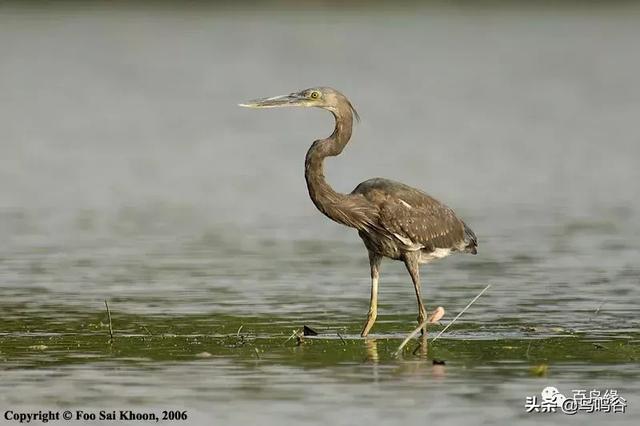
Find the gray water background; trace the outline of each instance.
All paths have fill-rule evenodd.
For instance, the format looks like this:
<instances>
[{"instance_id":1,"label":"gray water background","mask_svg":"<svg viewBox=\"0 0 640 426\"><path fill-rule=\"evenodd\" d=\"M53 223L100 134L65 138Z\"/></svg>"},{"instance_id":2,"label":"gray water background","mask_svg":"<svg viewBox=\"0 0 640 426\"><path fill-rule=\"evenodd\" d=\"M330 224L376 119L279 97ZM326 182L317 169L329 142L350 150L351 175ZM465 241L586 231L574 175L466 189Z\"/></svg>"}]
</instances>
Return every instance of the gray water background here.
<instances>
[{"instance_id":1,"label":"gray water background","mask_svg":"<svg viewBox=\"0 0 640 426\"><path fill-rule=\"evenodd\" d=\"M343 155L327 162L327 179L344 193L369 177L384 176L419 187L453 207L480 237L479 256L455 256L422 269L427 307L444 306L449 319L488 283L493 287L460 320L459 339L485 341L528 338L529 327L547 338L567 329L600 343L621 338L638 348L640 278L640 138L637 127L640 114L640 8L618 4L607 8L447 7L335 10L108 7L25 8L0 6L0 306L5 339L25 331L8 325L38 319L35 338L45 336L49 327L102 311L104 298L121 314L164 318L169 328L197 314L215 329L229 314L270 343L305 323L355 339L367 308L369 286L366 253L355 232L332 223L318 213L306 195L302 162L309 143L332 132L332 116L318 110L245 111L235 104L254 97L282 94L316 85L331 85L348 94L363 118ZM637 359L603 364L588 357L559 363L546 378L531 378L526 360L486 362L469 369L452 363L443 379L418 364L409 374L395 363L326 362L311 366L280 354L264 365L250 357L214 357L209 360L130 360L120 357L50 365L37 356L10 357L5 347L0 397L2 407L188 406L196 423L211 416L226 423L280 424L290 418L323 424L441 420L453 423L539 421L543 418L524 414L524 399L550 384L569 389L616 387L630 401L631 413L615 419L633 423L640 403ZM401 263L383 263L378 338L399 338L414 326L416 311L412 287ZM602 422L604 417L558 415L544 422Z\"/></svg>"}]
</instances>

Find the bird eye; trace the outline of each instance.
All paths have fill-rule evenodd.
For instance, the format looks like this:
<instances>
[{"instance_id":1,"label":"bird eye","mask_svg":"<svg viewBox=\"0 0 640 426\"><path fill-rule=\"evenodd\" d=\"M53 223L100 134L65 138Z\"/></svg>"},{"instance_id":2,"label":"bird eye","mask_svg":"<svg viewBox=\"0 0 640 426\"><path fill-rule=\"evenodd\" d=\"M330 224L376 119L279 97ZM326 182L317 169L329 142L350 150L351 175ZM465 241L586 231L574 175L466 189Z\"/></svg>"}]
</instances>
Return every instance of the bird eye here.
<instances>
[{"instance_id":1,"label":"bird eye","mask_svg":"<svg viewBox=\"0 0 640 426\"><path fill-rule=\"evenodd\" d=\"M320 94L318 91L315 91L311 92L310 96L312 99L316 99L319 98Z\"/></svg>"}]
</instances>

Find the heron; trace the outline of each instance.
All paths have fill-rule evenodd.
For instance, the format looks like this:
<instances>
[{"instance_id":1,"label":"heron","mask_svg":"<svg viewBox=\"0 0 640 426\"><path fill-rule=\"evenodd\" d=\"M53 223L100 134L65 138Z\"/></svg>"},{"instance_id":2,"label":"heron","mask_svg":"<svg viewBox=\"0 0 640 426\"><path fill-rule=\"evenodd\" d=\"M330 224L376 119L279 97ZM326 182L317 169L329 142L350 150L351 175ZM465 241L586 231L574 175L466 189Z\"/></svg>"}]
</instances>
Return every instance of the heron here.
<instances>
[{"instance_id":1,"label":"heron","mask_svg":"<svg viewBox=\"0 0 640 426\"><path fill-rule=\"evenodd\" d=\"M354 120L360 121L359 115L345 95L331 87L314 87L289 94L252 100L238 105L249 108L314 107L330 111L336 120L333 133L327 138L315 140L307 151L305 161L305 177L309 195L316 208L330 219L340 224L356 229L368 252L371 278L371 287L368 313L360 335L366 338L376 321L378 308L378 290L381 261L384 257L404 262L413 284L417 301L418 312L417 321L422 325L427 315L421 294L420 265L442 258L456 252L477 254L478 241L476 235L449 207L422 191L392 180L381 178L372 178L361 183L349 194L340 193L334 190L325 179L323 165L325 158L340 155L351 138ZM426 325L421 332L426 334Z\"/></svg>"}]
</instances>

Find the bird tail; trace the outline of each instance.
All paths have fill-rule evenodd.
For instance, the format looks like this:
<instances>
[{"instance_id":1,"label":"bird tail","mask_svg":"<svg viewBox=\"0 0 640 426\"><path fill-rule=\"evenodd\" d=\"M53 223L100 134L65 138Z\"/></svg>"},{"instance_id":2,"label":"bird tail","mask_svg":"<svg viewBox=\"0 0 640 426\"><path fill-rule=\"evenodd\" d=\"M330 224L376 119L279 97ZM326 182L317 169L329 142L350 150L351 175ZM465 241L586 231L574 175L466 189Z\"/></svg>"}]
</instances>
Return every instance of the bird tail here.
<instances>
[{"instance_id":1,"label":"bird tail","mask_svg":"<svg viewBox=\"0 0 640 426\"><path fill-rule=\"evenodd\" d=\"M474 232L463 222L465 238L465 242L468 244L465 247L465 252L472 253L470 254L476 255L477 253L478 241L476 236Z\"/></svg>"}]
</instances>

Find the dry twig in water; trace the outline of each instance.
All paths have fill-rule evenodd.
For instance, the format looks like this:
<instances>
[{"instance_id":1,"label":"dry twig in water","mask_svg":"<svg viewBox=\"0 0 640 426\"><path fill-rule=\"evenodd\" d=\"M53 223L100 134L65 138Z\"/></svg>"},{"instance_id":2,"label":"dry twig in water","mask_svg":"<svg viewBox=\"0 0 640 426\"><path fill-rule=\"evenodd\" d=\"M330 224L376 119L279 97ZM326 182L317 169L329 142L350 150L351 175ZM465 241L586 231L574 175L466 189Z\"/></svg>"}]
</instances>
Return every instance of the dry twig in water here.
<instances>
[{"instance_id":1,"label":"dry twig in water","mask_svg":"<svg viewBox=\"0 0 640 426\"><path fill-rule=\"evenodd\" d=\"M418 334L423 327L428 323L435 322L443 316L441 314L437 319L433 319L436 315L442 309L441 313L444 314L444 310L442 307L438 307L433 313L406 337L397 350L394 354L394 356L398 356L401 352L405 345L414 337ZM489 283L479 294L475 296L459 314L433 339L432 338L432 342L438 339L459 317L487 290L492 286Z\"/></svg>"},{"instance_id":2,"label":"dry twig in water","mask_svg":"<svg viewBox=\"0 0 640 426\"><path fill-rule=\"evenodd\" d=\"M106 298L104 301L106 308L108 317L108 321L110 337L109 343L111 344L113 341L113 333L112 320L110 310Z\"/></svg>"},{"instance_id":3,"label":"dry twig in water","mask_svg":"<svg viewBox=\"0 0 640 426\"><path fill-rule=\"evenodd\" d=\"M291 339L296 338L299 340L300 339L299 334L300 336L300 331L301 330L297 329L292 332L292 333L286 340L283 344L284 344L288 343Z\"/></svg>"},{"instance_id":4,"label":"dry twig in water","mask_svg":"<svg viewBox=\"0 0 640 426\"><path fill-rule=\"evenodd\" d=\"M401 352L405 345L423 329L428 323L432 324L437 322L443 317L445 312L443 307L437 307L424 321L405 338L394 354L394 356L398 356Z\"/></svg>"},{"instance_id":5,"label":"dry twig in water","mask_svg":"<svg viewBox=\"0 0 640 426\"><path fill-rule=\"evenodd\" d=\"M236 336L236 337L239 341L240 345L244 345L246 343L244 335L241 335L240 333L244 325L241 325L237 331Z\"/></svg>"},{"instance_id":6,"label":"dry twig in water","mask_svg":"<svg viewBox=\"0 0 640 426\"><path fill-rule=\"evenodd\" d=\"M475 297L474 297L464 309L442 330L440 332L433 340L432 338L432 342L436 340L455 322L475 301L487 290L491 287L491 284L489 284Z\"/></svg>"}]
</instances>

